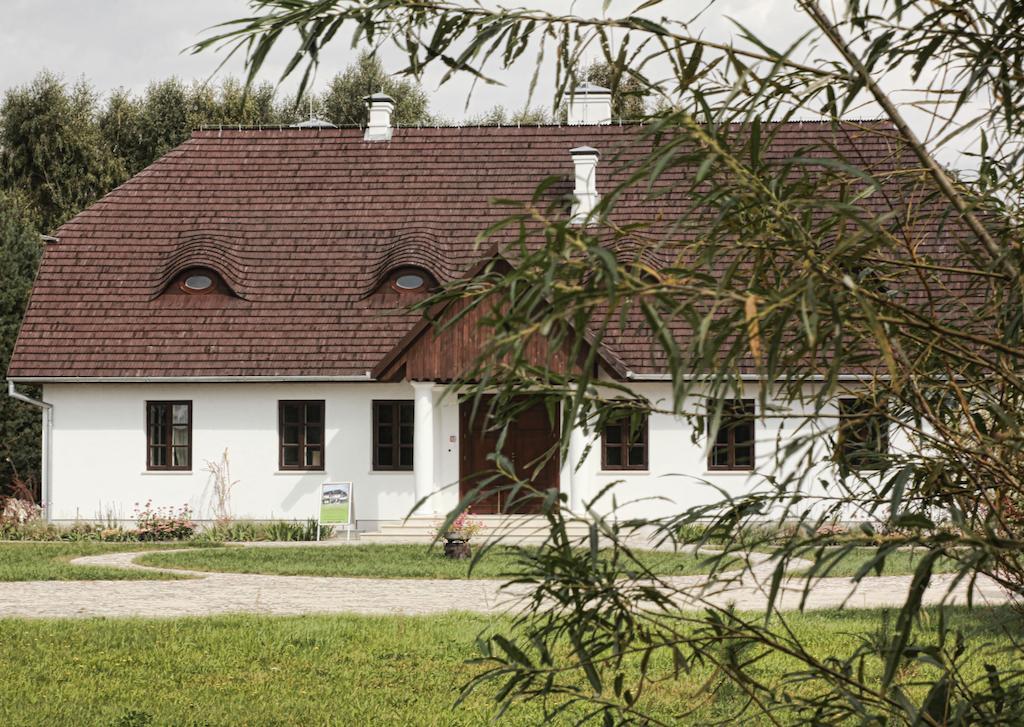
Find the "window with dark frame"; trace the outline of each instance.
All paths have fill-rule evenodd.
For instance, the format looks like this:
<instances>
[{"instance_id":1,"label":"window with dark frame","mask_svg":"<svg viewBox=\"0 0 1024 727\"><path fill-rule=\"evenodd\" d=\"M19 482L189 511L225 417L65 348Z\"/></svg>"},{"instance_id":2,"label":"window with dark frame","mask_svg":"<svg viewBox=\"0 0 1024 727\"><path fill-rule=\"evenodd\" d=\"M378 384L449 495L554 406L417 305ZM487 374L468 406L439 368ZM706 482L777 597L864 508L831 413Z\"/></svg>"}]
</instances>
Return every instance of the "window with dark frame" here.
<instances>
[{"instance_id":1,"label":"window with dark frame","mask_svg":"<svg viewBox=\"0 0 1024 727\"><path fill-rule=\"evenodd\" d=\"M376 400L372 402L373 416L373 469L389 471L394 470L414 470L414 427L415 415L414 402L406 400Z\"/></svg>"},{"instance_id":2,"label":"window with dark frame","mask_svg":"<svg viewBox=\"0 0 1024 727\"><path fill-rule=\"evenodd\" d=\"M855 470L865 470L882 469L889 447L888 424L885 416L874 412L872 403L862 398L840 398L838 404L840 421L837 439L837 453L840 464Z\"/></svg>"},{"instance_id":3,"label":"window with dark frame","mask_svg":"<svg viewBox=\"0 0 1024 727\"><path fill-rule=\"evenodd\" d=\"M192 454L192 401L147 401L146 406L147 430L147 470L191 470Z\"/></svg>"},{"instance_id":4,"label":"window with dark frame","mask_svg":"<svg viewBox=\"0 0 1024 727\"><path fill-rule=\"evenodd\" d=\"M279 466L281 470L303 470L320 471L324 470L324 400L311 400L307 401L279 401Z\"/></svg>"},{"instance_id":5,"label":"window with dark frame","mask_svg":"<svg viewBox=\"0 0 1024 727\"><path fill-rule=\"evenodd\" d=\"M708 469L718 471L749 471L754 469L755 457L755 406L753 399L723 401L720 423L709 453ZM717 405L711 401L708 409L712 409Z\"/></svg>"},{"instance_id":6,"label":"window with dark frame","mask_svg":"<svg viewBox=\"0 0 1024 727\"><path fill-rule=\"evenodd\" d=\"M601 447L603 470L646 470L648 466L648 418L645 414L637 416L624 415L621 419L613 419L603 427Z\"/></svg>"}]
</instances>

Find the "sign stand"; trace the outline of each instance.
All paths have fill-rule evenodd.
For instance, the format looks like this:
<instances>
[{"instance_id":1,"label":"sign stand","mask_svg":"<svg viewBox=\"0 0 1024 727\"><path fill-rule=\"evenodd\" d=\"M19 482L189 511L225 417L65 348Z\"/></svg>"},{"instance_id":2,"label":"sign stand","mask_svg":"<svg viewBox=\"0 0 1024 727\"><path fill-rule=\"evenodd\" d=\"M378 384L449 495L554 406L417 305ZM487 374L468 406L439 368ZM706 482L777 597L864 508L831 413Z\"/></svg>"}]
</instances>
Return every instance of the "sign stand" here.
<instances>
[{"instance_id":1,"label":"sign stand","mask_svg":"<svg viewBox=\"0 0 1024 727\"><path fill-rule=\"evenodd\" d=\"M341 482L339 483L323 483L320 487L320 503L318 508L317 527L317 541L320 541L320 533L322 525L343 526L346 533L346 541L351 541L351 533L355 522L354 513L353 482Z\"/></svg>"}]
</instances>

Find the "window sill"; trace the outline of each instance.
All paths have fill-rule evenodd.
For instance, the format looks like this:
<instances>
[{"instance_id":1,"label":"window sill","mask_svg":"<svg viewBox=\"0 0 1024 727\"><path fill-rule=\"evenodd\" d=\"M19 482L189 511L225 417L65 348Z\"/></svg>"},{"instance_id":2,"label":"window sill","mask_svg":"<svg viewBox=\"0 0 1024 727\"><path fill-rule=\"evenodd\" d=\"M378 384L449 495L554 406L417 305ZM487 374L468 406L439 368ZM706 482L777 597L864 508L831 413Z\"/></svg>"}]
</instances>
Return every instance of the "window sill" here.
<instances>
[{"instance_id":1,"label":"window sill","mask_svg":"<svg viewBox=\"0 0 1024 727\"><path fill-rule=\"evenodd\" d=\"M651 471L647 469L640 470L638 469L619 469L615 470L598 470L597 475L614 476L643 476L650 475Z\"/></svg>"},{"instance_id":2,"label":"window sill","mask_svg":"<svg viewBox=\"0 0 1024 727\"><path fill-rule=\"evenodd\" d=\"M185 476L194 474L193 470L146 470L141 472L141 475L146 476Z\"/></svg>"},{"instance_id":3,"label":"window sill","mask_svg":"<svg viewBox=\"0 0 1024 727\"><path fill-rule=\"evenodd\" d=\"M278 470L273 473L275 475L291 475L295 476L312 475L326 475L326 470Z\"/></svg>"},{"instance_id":4,"label":"window sill","mask_svg":"<svg viewBox=\"0 0 1024 727\"><path fill-rule=\"evenodd\" d=\"M371 470L367 473L370 475L414 475L415 470Z\"/></svg>"},{"instance_id":5,"label":"window sill","mask_svg":"<svg viewBox=\"0 0 1024 727\"><path fill-rule=\"evenodd\" d=\"M736 477L740 476L744 477L748 477L756 473L756 469L752 469L748 470L706 470L703 475L704 477L721 476L725 476Z\"/></svg>"}]
</instances>

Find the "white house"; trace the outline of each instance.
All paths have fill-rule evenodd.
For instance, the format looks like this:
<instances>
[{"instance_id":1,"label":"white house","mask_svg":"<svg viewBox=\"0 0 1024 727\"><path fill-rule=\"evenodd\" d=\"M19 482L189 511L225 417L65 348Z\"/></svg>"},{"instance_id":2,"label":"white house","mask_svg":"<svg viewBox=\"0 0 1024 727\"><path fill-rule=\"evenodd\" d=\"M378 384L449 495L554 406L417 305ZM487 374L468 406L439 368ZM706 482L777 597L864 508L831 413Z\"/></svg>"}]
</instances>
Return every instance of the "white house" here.
<instances>
[{"instance_id":1,"label":"white house","mask_svg":"<svg viewBox=\"0 0 1024 727\"><path fill-rule=\"evenodd\" d=\"M508 213L491 198L530 199L540 181L555 174L562 181L545 189L545 201L581 218L593 208L602 187L622 177L610 159L622 151L640 153L653 143L638 125L612 124L608 91L590 86L574 97L569 126L392 129L390 98L371 96L371 125L365 130L303 124L303 128L203 130L57 230L45 253L8 373L10 393L44 410L44 512L53 522L131 514L134 503L190 504L199 518L211 517L211 482L203 463L230 451L236 518L314 518L323 482L352 481L356 522L362 530L405 517L420 498L434 494L420 511L445 513L486 463L490 442L456 396L441 397L446 383L473 355L473 330L467 326L441 341L409 307L436 285L465 275L482 260L476 241L479 231ZM550 465L536 484L566 491L574 508L617 479L620 500L637 500L626 511L646 515L718 498L702 479L736 494L749 488L752 475L774 466L776 447L791 437L798 418L760 419L752 401L734 404L733 425L714 446L693 441L686 420L656 413L629 442L624 431L573 432L570 460L590 451L580 467ZM632 382L638 395L669 401L671 391L642 334L602 353L602 376ZM523 458L548 446L556 434L540 411L521 416L510 443ZM654 200L638 192L620 199L616 214L651 221L685 201L672 192ZM779 152L831 132L827 124L791 123L776 135ZM882 136L850 132L840 141L881 158L890 153ZM24 384L42 384L41 401L24 396ZM476 512L507 508L496 496L478 506ZM821 477L829 477L828 456L822 455Z\"/></svg>"}]
</instances>

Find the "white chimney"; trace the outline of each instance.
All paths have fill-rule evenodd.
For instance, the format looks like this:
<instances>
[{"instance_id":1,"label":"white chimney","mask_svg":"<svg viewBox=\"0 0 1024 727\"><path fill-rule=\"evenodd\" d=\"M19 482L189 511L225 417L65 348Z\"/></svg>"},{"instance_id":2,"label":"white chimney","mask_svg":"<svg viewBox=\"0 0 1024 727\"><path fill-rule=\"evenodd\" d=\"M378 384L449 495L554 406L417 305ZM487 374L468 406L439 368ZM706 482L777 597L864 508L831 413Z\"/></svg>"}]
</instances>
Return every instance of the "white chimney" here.
<instances>
[{"instance_id":1,"label":"white chimney","mask_svg":"<svg viewBox=\"0 0 1024 727\"><path fill-rule=\"evenodd\" d=\"M612 115L611 94L609 89L588 82L584 82L575 88L570 96L568 115L568 125L581 125L610 124Z\"/></svg>"},{"instance_id":2,"label":"white chimney","mask_svg":"<svg viewBox=\"0 0 1024 727\"><path fill-rule=\"evenodd\" d=\"M364 140L371 141L386 141L392 138L391 116L395 106L394 99L381 92L364 97L368 110L368 122L364 135Z\"/></svg>"},{"instance_id":3,"label":"white chimney","mask_svg":"<svg viewBox=\"0 0 1024 727\"><path fill-rule=\"evenodd\" d=\"M570 153L573 159L575 171L574 199L571 212L571 224L585 224L600 199L597 190L596 173L599 156L598 150L588 146L584 146L571 149Z\"/></svg>"}]
</instances>

